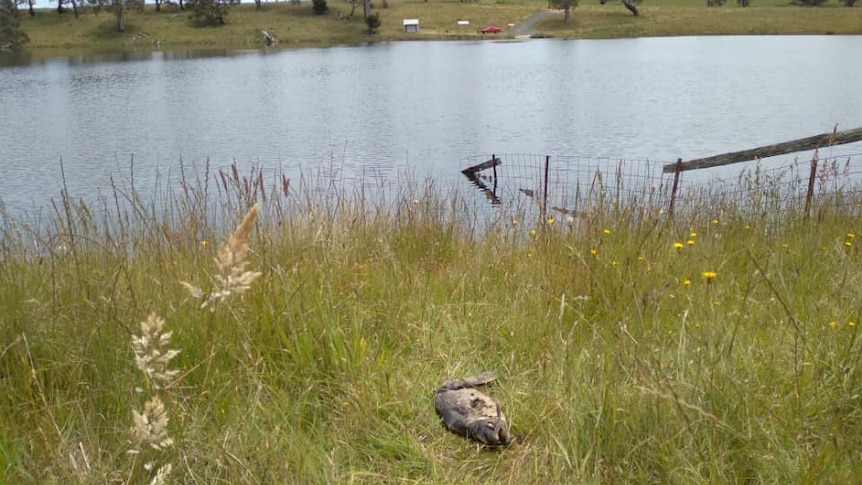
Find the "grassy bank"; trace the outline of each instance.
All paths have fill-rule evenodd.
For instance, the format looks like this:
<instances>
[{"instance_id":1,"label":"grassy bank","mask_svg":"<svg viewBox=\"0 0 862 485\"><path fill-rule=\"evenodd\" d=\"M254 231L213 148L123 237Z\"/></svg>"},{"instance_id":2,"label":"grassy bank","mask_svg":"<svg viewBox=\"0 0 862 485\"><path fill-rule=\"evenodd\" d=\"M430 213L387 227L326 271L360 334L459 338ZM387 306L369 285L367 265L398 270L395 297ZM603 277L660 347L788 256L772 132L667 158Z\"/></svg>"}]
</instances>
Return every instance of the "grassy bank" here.
<instances>
[{"instance_id":1,"label":"grassy bank","mask_svg":"<svg viewBox=\"0 0 862 485\"><path fill-rule=\"evenodd\" d=\"M52 229L45 232L6 220L0 260L0 483L141 483L169 464L175 483L852 483L862 472L862 354L858 337L862 288L858 201L839 195L818 197L811 220L801 218L801 205L751 185L733 200L714 195L707 206L681 200L674 221L661 209L604 200L599 190L584 220L523 220L506 213L488 227L476 227L474 214L454 196L429 186L374 202L349 192L310 198L279 183L264 193L240 176L218 174L206 185L189 184L160 210L120 193L97 208L60 202ZM516 439L506 450L488 451L444 431L433 411L432 392L443 379L493 369L502 379L488 391L501 400ZM133 422L133 411L150 416L150 432L163 425L166 433L149 442ZM154 351L136 364L132 339ZM165 407L166 425L154 406L142 411L156 396ZM166 319L163 330L156 330L151 311Z\"/></svg>"},{"instance_id":2,"label":"grassy bank","mask_svg":"<svg viewBox=\"0 0 862 485\"><path fill-rule=\"evenodd\" d=\"M548 3L540 0L500 0L496 2L476 2L391 0L387 8L377 7L383 25L377 34L368 36L360 13L350 18L350 3L329 1L329 11L323 16L313 15L310 4L268 3L258 12L251 3L234 7L227 18L227 25L216 28L197 28L189 23L186 13L166 7L164 12L156 13L150 5L145 12L127 14L127 32L119 35L115 29L115 20L110 12L94 13L85 9L77 20L69 13L58 15L52 10L40 11L35 18L24 17L21 23L31 39L30 48L38 50L83 49L152 48L155 41L163 48L207 47L236 48L262 47L264 43L260 30L266 30L278 37L281 46L327 46L382 41L426 39L484 39L478 29L488 25L504 27L504 33L496 37L506 37L509 23L517 23L546 8ZM795 7L782 0L755 1L749 9L730 5L708 9L703 2L676 0L647 0L642 7L642 16L635 18L616 1L601 6L596 2L585 2L573 11L573 21L564 24L561 13L536 26L536 35L577 38L591 38L723 34L862 34L862 8L840 8L837 4L814 8ZM420 34L403 34L402 20L406 18L419 18ZM457 26L457 20L470 20L470 26Z\"/></svg>"}]
</instances>

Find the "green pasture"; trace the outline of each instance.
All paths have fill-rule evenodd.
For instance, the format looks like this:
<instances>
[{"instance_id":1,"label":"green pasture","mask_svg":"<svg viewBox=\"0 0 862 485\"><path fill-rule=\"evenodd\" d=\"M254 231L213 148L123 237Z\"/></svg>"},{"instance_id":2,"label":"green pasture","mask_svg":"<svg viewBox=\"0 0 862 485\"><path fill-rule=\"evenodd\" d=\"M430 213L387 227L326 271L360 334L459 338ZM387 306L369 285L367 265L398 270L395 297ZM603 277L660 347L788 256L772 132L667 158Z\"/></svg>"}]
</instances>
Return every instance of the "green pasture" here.
<instances>
[{"instance_id":1,"label":"green pasture","mask_svg":"<svg viewBox=\"0 0 862 485\"><path fill-rule=\"evenodd\" d=\"M535 0L503 0L491 2L393 0L384 5L375 1L375 9L383 23L376 35L367 35L360 2L351 18L351 3L331 0L326 15L313 15L311 4L265 3L259 12L250 2L232 8L226 19L227 25L219 27L196 27L189 22L187 13L168 6L156 13L150 4L144 12L126 12L126 32L117 34L115 18L111 12L82 9L77 20L70 11L60 16L54 10L40 10L34 18L22 14L21 25L31 40L28 48L45 55L90 49L245 48L262 47L265 42L260 30L266 30L279 38L279 47L350 45L374 41L501 38L510 37L513 31L508 27L548 8L547 2ZM561 11L554 11L554 17L535 25L534 35L573 38L603 38L645 36L742 34L862 34L862 9L841 7L836 3L814 8L793 6L778 0L754 0L749 8L742 8L731 2L721 7L706 7L705 3L688 0L646 0L641 6L641 17L633 17L619 2L611 1L604 5L592 0L583 2L574 10L571 22L564 23ZM417 34L404 34L402 21L407 18L419 18L421 31ZM505 31L494 36L483 36L478 30L487 25L499 25ZM469 26L458 26L458 20L469 20Z\"/></svg>"},{"instance_id":2,"label":"green pasture","mask_svg":"<svg viewBox=\"0 0 862 485\"><path fill-rule=\"evenodd\" d=\"M352 191L316 196L286 182L227 172L205 184L187 181L151 206L148 195L116 191L94 206L59 197L47 229L5 216L0 255L0 483L147 483L170 464L168 483L685 483L853 483L862 473L862 351L858 337L862 306L861 198L853 190L819 195L806 219L802 202L769 190L770 181L743 179L732 197L716 193L680 199L672 218L663 207L642 204L648 197L616 199L612 188L596 187L577 217L501 212L490 218L461 195L426 182L378 198ZM487 370L502 377L486 391L500 400L516 438L508 448L491 451L445 431L433 411L432 392L444 380ZM174 372L160 385L137 368L132 343L151 311L164 318L168 339L149 344L181 352L156 372ZM164 405L170 447L145 447L133 430L133 414L155 395ZM245 237L249 253L222 268L215 263L231 260L219 247L246 244L232 230L256 201L261 211ZM201 309L226 283L215 276L261 273L244 293L237 291Z\"/></svg>"}]
</instances>

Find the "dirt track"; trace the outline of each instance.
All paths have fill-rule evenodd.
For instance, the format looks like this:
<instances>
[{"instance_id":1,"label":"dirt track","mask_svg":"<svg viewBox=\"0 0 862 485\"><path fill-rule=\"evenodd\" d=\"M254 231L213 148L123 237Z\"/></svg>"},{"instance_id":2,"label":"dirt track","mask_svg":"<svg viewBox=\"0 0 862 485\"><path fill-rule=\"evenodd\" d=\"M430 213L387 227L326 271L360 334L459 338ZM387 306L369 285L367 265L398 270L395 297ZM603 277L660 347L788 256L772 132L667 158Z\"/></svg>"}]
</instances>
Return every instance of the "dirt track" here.
<instances>
[{"instance_id":1,"label":"dirt track","mask_svg":"<svg viewBox=\"0 0 862 485\"><path fill-rule=\"evenodd\" d=\"M533 27L535 23L560 14L560 11L547 10L536 13L515 26L512 33L516 36L530 36L533 32Z\"/></svg>"}]
</instances>

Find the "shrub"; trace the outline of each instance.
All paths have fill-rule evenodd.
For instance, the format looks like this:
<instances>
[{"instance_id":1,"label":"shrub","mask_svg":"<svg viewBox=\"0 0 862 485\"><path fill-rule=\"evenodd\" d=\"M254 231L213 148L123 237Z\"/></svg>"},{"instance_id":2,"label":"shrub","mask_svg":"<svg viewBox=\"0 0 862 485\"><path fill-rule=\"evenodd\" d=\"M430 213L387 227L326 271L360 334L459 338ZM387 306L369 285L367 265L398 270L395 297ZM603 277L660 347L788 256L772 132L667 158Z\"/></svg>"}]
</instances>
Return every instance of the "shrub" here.
<instances>
[{"instance_id":1,"label":"shrub","mask_svg":"<svg viewBox=\"0 0 862 485\"><path fill-rule=\"evenodd\" d=\"M224 18L228 13L231 4L229 0L188 0L187 5L191 12L189 17L195 24L203 26L217 26L226 24Z\"/></svg>"},{"instance_id":2,"label":"shrub","mask_svg":"<svg viewBox=\"0 0 862 485\"><path fill-rule=\"evenodd\" d=\"M371 34L375 33L376 29L380 27L381 24L378 13L374 13L367 16L365 20L368 27L368 33Z\"/></svg>"},{"instance_id":3,"label":"shrub","mask_svg":"<svg viewBox=\"0 0 862 485\"><path fill-rule=\"evenodd\" d=\"M312 0L313 6L313 12L317 15L321 15L325 13L328 9L327 2L326 0Z\"/></svg>"}]
</instances>

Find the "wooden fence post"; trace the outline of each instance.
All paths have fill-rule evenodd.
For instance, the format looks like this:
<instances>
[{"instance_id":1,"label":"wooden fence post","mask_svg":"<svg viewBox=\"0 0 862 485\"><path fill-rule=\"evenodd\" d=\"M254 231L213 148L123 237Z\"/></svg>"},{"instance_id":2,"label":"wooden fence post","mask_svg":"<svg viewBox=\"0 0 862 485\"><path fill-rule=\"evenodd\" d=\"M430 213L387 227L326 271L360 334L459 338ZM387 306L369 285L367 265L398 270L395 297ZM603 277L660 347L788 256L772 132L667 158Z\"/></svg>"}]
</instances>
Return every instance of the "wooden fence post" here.
<instances>
[{"instance_id":1,"label":"wooden fence post","mask_svg":"<svg viewBox=\"0 0 862 485\"><path fill-rule=\"evenodd\" d=\"M678 158L675 168L674 175L674 179L672 188L671 199L669 204L668 213L668 217L672 219L674 211L675 201L678 191L680 177L682 172L682 159Z\"/></svg>"},{"instance_id":2,"label":"wooden fence post","mask_svg":"<svg viewBox=\"0 0 862 485\"><path fill-rule=\"evenodd\" d=\"M542 210L542 216L543 220L547 221L547 210L548 188L549 166L550 160L550 156L546 154L544 169L543 197Z\"/></svg>"},{"instance_id":3,"label":"wooden fence post","mask_svg":"<svg viewBox=\"0 0 862 485\"><path fill-rule=\"evenodd\" d=\"M810 216L810 212L814 189L814 185L817 171L818 161L818 157L815 150L815 154L811 161L811 166L804 208L804 220L808 220Z\"/></svg>"},{"instance_id":4,"label":"wooden fence post","mask_svg":"<svg viewBox=\"0 0 862 485\"><path fill-rule=\"evenodd\" d=\"M495 162L492 167L495 186L496 188L497 176L497 165ZM496 155L494 154L492 154L492 161L497 159Z\"/></svg>"}]
</instances>

